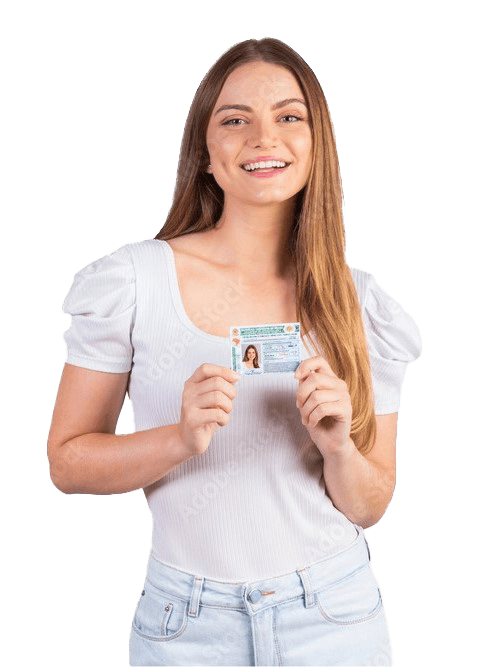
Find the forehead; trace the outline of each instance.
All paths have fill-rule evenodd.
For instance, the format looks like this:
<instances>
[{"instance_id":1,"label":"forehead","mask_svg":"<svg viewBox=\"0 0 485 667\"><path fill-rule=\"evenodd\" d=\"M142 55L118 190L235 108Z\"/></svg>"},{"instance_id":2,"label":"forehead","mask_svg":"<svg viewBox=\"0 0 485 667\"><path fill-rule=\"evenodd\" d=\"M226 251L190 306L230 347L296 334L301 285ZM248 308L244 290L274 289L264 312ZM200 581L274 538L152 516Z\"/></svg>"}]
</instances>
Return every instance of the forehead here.
<instances>
[{"instance_id":1,"label":"forehead","mask_svg":"<svg viewBox=\"0 0 485 667\"><path fill-rule=\"evenodd\" d=\"M291 71L282 66L259 61L242 65L237 68L229 75L224 84L216 103L245 103L255 107L267 104L271 104L281 99L293 97L304 97L297 80Z\"/></svg>"}]
</instances>

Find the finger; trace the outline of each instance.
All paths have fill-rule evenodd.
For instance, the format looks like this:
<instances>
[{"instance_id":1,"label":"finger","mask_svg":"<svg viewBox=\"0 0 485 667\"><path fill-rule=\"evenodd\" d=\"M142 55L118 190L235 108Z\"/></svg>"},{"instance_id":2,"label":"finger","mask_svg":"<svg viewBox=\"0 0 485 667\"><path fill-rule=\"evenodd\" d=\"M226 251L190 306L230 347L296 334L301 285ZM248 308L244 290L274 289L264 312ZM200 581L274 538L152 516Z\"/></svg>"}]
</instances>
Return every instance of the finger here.
<instances>
[{"instance_id":1,"label":"finger","mask_svg":"<svg viewBox=\"0 0 485 667\"><path fill-rule=\"evenodd\" d=\"M312 412L321 404L334 403L341 400L341 396L336 392L329 390L320 390L313 392L304 405L300 407L301 414L304 420L307 421Z\"/></svg>"},{"instance_id":2,"label":"finger","mask_svg":"<svg viewBox=\"0 0 485 667\"><path fill-rule=\"evenodd\" d=\"M199 418L199 424L211 424L215 422L219 426L223 426L227 424L230 419L230 415L220 408L207 408L201 410Z\"/></svg>"},{"instance_id":3,"label":"finger","mask_svg":"<svg viewBox=\"0 0 485 667\"><path fill-rule=\"evenodd\" d=\"M337 390L338 382L338 378L329 375L324 373L317 373L311 372L305 380L300 380L299 386L296 392L296 403L297 407L302 407L306 402L310 396L318 390L323 389L327 389L335 391Z\"/></svg>"},{"instance_id":4,"label":"finger","mask_svg":"<svg viewBox=\"0 0 485 667\"><path fill-rule=\"evenodd\" d=\"M340 417L344 418L344 408L340 401L334 402L324 403L317 406L309 415L306 420L306 425L313 429L321 419L327 416Z\"/></svg>"},{"instance_id":5,"label":"finger","mask_svg":"<svg viewBox=\"0 0 485 667\"><path fill-rule=\"evenodd\" d=\"M309 414L318 404L328 402L334 402L340 400L342 398L339 392L332 389L317 389L311 393L305 401L297 403L297 407L301 408L302 414Z\"/></svg>"},{"instance_id":6,"label":"finger","mask_svg":"<svg viewBox=\"0 0 485 667\"><path fill-rule=\"evenodd\" d=\"M230 382L234 382L240 379L240 375L228 367L212 364L206 362L197 368L191 378L193 382L199 382L204 380L213 376L220 376Z\"/></svg>"},{"instance_id":7,"label":"finger","mask_svg":"<svg viewBox=\"0 0 485 667\"><path fill-rule=\"evenodd\" d=\"M212 376L194 385L193 384L197 395L201 395L205 393L211 393L215 391L221 392L228 396L230 399L234 399L237 394L237 389L234 380L230 382L219 376Z\"/></svg>"},{"instance_id":8,"label":"finger","mask_svg":"<svg viewBox=\"0 0 485 667\"><path fill-rule=\"evenodd\" d=\"M212 376L197 383L190 380L186 382L185 391L185 400L187 404L194 404L200 408L214 407L221 404L216 401L217 396L220 396L220 400L225 402L230 401L232 406L232 401L237 397L237 389L234 382L230 382L219 376ZM222 396L226 397L223 400Z\"/></svg>"},{"instance_id":9,"label":"finger","mask_svg":"<svg viewBox=\"0 0 485 667\"><path fill-rule=\"evenodd\" d=\"M228 413L232 411L233 405L232 401L226 394L219 390L212 390L199 395L197 402L197 407L202 408L220 408Z\"/></svg>"},{"instance_id":10,"label":"finger","mask_svg":"<svg viewBox=\"0 0 485 667\"><path fill-rule=\"evenodd\" d=\"M302 361L295 372L294 377L299 380L305 379L312 371L317 372L323 372L335 377L337 377L330 365L323 357L318 355Z\"/></svg>"}]
</instances>

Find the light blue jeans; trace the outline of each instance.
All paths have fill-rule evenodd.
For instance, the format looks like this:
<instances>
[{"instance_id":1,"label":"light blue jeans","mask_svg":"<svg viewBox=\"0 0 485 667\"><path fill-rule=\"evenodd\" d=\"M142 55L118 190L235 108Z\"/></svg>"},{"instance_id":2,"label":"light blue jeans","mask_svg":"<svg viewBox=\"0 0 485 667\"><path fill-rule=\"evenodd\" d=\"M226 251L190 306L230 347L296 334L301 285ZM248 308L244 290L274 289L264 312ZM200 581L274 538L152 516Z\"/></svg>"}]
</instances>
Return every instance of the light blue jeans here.
<instances>
[{"instance_id":1,"label":"light blue jeans","mask_svg":"<svg viewBox=\"0 0 485 667\"><path fill-rule=\"evenodd\" d=\"M355 525L358 530L355 541L337 554L287 574L263 580L234 583L212 580L174 568L156 559L150 554L145 582L133 619L129 645L130 666L144 665L279 666L392 665L388 630L380 590L370 566L370 554L362 527Z\"/></svg>"}]
</instances>

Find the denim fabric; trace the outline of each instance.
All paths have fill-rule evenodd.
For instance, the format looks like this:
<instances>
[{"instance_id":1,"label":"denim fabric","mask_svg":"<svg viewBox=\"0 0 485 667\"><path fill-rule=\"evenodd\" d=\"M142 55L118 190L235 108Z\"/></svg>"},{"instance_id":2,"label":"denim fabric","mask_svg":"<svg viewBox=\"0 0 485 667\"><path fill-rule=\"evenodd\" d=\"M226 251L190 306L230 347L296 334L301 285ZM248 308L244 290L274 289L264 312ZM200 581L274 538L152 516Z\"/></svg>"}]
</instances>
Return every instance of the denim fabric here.
<instances>
[{"instance_id":1,"label":"denim fabric","mask_svg":"<svg viewBox=\"0 0 485 667\"><path fill-rule=\"evenodd\" d=\"M355 541L338 553L290 573L264 580L235 583L212 580L177 569L156 559L150 554L144 587L134 615L129 644L130 666L150 665L279 666L392 665L388 630L380 590L370 566L370 553L362 528L355 524L358 531Z\"/></svg>"}]
</instances>

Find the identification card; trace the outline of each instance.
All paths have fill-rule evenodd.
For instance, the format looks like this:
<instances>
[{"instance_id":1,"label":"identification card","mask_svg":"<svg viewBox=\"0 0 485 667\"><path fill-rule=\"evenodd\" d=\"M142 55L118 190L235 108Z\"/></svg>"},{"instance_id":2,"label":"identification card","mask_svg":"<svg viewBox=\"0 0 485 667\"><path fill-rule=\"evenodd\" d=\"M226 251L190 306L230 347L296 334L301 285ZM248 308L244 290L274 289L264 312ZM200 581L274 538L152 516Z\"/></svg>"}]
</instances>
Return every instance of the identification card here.
<instances>
[{"instance_id":1,"label":"identification card","mask_svg":"<svg viewBox=\"0 0 485 667\"><path fill-rule=\"evenodd\" d=\"M256 375L268 373L294 372L300 363L301 359L300 338L300 322L291 322L280 324L270 324L247 326L231 326L229 331L231 350L231 359L232 369L242 375Z\"/></svg>"}]
</instances>

